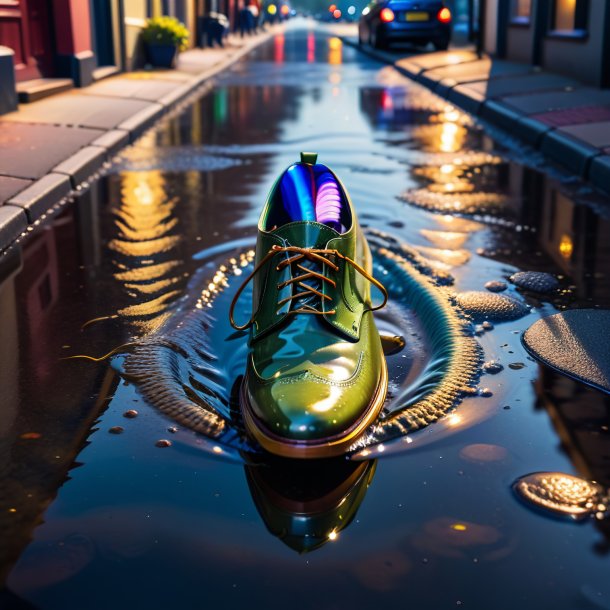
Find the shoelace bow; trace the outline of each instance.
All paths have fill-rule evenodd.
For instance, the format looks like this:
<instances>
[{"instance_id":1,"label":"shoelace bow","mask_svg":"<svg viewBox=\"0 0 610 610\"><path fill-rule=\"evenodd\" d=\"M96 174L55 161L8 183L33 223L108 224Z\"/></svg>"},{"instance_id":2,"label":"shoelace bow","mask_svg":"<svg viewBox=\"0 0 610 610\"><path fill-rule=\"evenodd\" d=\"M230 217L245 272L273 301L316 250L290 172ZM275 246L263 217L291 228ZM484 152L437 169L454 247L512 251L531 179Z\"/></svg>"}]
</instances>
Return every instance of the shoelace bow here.
<instances>
[{"instance_id":1,"label":"shoelace bow","mask_svg":"<svg viewBox=\"0 0 610 610\"><path fill-rule=\"evenodd\" d=\"M329 283L336 288L336 282L323 274L305 266L300 263L306 260L328 266L334 271L338 271L340 267L326 256L333 256L345 261L381 291L384 297L383 302L375 307L371 307L369 311L375 311L384 307L388 299L388 295L384 286L357 263L350 258L333 249L325 249L303 248L295 246L282 246L274 245L244 281L234 296L230 306L229 316L231 325L237 330L245 330L254 322L254 316L244 325L237 325L234 319L234 308L241 294L247 285L271 258L279 253L287 253L293 255L279 262L276 267L277 272L288 266L295 264L303 273L277 285L278 291L290 284L298 284L303 290L279 301L278 308L287 303L300 298L313 295L317 296L324 300L332 300L332 298L314 287L305 283L305 280L314 279ZM307 305L287 311L286 315L299 313L319 315L334 314L336 310L323 311L317 310L312 305Z\"/></svg>"}]
</instances>

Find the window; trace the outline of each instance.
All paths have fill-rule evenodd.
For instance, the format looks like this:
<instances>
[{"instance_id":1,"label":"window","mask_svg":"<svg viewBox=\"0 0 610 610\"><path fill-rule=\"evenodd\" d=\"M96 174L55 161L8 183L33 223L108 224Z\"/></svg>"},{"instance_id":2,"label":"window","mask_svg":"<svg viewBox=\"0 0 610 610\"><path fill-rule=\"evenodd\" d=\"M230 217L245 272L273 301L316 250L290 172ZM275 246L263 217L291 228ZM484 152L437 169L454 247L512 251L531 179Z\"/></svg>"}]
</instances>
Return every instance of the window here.
<instances>
[{"instance_id":1,"label":"window","mask_svg":"<svg viewBox=\"0 0 610 610\"><path fill-rule=\"evenodd\" d=\"M529 20L531 12L531 0L512 0L512 15L513 19L525 19Z\"/></svg>"},{"instance_id":2,"label":"window","mask_svg":"<svg viewBox=\"0 0 610 610\"><path fill-rule=\"evenodd\" d=\"M588 0L554 0L553 6L552 25L553 30L562 32L587 31L588 7Z\"/></svg>"}]
</instances>

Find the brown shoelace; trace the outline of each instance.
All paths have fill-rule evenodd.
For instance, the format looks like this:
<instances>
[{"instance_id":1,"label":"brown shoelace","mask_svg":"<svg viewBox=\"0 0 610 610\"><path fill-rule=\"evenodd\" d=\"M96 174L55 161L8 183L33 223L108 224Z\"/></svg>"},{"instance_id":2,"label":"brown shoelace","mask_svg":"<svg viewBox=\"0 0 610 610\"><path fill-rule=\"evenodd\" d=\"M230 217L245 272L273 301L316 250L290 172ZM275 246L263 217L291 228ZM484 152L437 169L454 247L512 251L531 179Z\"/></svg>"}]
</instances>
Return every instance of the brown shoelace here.
<instances>
[{"instance_id":1,"label":"brown shoelace","mask_svg":"<svg viewBox=\"0 0 610 610\"><path fill-rule=\"evenodd\" d=\"M330 283L335 288L337 283L330 278L301 264L305 260L328 266L334 271L338 271L340 267L327 257L336 257L348 263L365 278L378 288L382 292L384 299L380 306L371 307L370 311L381 309L387 303L388 295L384 286L357 263L336 250L326 249L303 248L295 246L283 246L274 245L244 281L233 298L230 308L229 316L231 325L238 330L246 330L253 322L253 317L244 325L237 325L234 319L234 308L243 290L264 265L274 256L279 253L287 253L293 255L281 261L275 266L278 272L287 266L294 265L303 273L277 285L278 291L290 284L298 284L303 290L278 302L278 307L299 298L314 295L325 301L332 298L304 281L312 279ZM298 308L289 310L286 314L299 314L330 315L334 314L336 310L321 311L310 305L305 305Z\"/></svg>"}]
</instances>

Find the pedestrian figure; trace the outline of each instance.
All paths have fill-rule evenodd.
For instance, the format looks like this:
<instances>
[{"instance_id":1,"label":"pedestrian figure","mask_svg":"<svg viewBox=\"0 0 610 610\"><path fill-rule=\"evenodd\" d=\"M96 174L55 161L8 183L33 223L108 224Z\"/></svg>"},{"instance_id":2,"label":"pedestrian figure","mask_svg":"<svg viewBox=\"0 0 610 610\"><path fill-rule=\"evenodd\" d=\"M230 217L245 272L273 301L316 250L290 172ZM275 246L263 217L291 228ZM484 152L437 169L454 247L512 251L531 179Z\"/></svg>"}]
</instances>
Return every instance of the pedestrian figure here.
<instances>
[{"instance_id":1,"label":"pedestrian figure","mask_svg":"<svg viewBox=\"0 0 610 610\"><path fill-rule=\"evenodd\" d=\"M251 29L253 33L257 33L259 25L259 16L260 12L256 4L248 4L247 8L251 15L251 23L252 25Z\"/></svg>"},{"instance_id":2,"label":"pedestrian figure","mask_svg":"<svg viewBox=\"0 0 610 610\"><path fill-rule=\"evenodd\" d=\"M252 25L252 14L245 5L242 4L238 14L238 26L241 38L243 38L246 33L251 35Z\"/></svg>"}]
</instances>

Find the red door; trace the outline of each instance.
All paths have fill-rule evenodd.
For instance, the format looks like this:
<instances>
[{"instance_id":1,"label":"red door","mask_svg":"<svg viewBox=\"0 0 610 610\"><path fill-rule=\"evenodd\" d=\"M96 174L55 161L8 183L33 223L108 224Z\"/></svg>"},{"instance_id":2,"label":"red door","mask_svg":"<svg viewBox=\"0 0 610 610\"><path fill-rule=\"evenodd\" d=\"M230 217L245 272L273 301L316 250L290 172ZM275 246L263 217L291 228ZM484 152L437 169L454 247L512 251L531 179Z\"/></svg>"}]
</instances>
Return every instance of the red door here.
<instances>
[{"instance_id":1,"label":"red door","mask_svg":"<svg viewBox=\"0 0 610 610\"><path fill-rule=\"evenodd\" d=\"M51 43L49 12L47 0L0 0L0 45L6 46L12 49L15 55L16 80L20 81L52 75L53 69L53 51Z\"/></svg>"}]
</instances>

